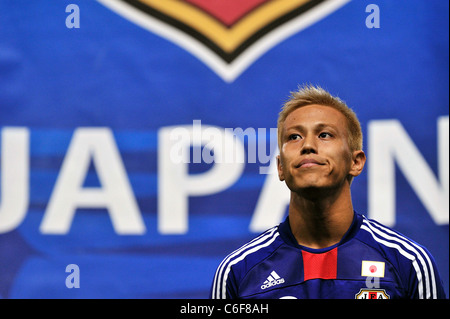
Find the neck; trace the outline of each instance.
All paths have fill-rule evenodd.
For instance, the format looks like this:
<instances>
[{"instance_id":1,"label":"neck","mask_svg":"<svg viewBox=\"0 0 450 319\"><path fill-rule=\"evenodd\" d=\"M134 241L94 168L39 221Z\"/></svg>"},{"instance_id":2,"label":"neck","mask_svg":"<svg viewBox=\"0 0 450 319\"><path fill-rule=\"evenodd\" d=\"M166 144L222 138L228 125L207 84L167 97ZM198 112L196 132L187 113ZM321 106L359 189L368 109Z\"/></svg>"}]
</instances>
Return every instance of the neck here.
<instances>
[{"instance_id":1,"label":"neck","mask_svg":"<svg viewBox=\"0 0 450 319\"><path fill-rule=\"evenodd\" d=\"M350 227L354 215L350 192L350 186L341 188L337 191L324 191L316 190L308 192L314 196L309 196L305 193L301 193L291 192L291 196L289 210L289 220L291 229L294 236L299 244L308 247L317 249L329 247L339 242Z\"/></svg>"}]
</instances>

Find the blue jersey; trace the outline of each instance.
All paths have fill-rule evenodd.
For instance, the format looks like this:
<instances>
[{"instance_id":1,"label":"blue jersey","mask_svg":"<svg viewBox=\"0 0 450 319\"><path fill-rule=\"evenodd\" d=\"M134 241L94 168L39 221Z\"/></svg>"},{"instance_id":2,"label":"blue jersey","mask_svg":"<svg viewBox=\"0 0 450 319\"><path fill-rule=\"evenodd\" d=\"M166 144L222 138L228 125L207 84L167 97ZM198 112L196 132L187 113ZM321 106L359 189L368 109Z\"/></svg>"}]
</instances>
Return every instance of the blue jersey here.
<instances>
[{"instance_id":1,"label":"blue jersey","mask_svg":"<svg viewBox=\"0 0 450 319\"><path fill-rule=\"evenodd\" d=\"M445 292L433 258L425 248L393 230L361 215L355 213L352 225L339 243L324 249L313 249L299 245L291 232L288 218L281 224L268 230L250 242L228 255L218 267L212 285L210 297L214 299L237 298L279 298L318 299L322 298L343 299L380 299L413 298L425 299L445 298Z\"/></svg>"}]
</instances>

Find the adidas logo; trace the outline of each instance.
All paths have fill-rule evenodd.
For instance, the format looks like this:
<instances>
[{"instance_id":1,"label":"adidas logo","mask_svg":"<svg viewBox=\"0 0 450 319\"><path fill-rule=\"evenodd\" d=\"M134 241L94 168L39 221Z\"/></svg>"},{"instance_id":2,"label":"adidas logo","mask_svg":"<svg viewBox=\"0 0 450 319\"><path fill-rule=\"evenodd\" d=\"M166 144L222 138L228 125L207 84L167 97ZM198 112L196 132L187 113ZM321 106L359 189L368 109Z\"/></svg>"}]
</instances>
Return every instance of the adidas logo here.
<instances>
[{"instance_id":1,"label":"adidas logo","mask_svg":"<svg viewBox=\"0 0 450 319\"><path fill-rule=\"evenodd\" d=\"M280 276L274 271L272 271L265 282L261 285L261 289L263 289L263 290L276 285L281 284L285 282L284 278L280 278Z\"/></svg>"}]
</instances>

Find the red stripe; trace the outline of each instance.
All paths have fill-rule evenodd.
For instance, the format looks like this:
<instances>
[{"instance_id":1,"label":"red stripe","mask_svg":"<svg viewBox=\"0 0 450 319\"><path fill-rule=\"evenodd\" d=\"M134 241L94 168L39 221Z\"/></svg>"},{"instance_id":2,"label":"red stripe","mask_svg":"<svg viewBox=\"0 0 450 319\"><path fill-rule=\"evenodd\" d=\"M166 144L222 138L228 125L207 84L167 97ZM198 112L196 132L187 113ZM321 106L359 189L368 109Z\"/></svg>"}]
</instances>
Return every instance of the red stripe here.
<instances>
[{"instance_id":1,"label":"red stripe","mask_svg":"<svg viewBox=\"0 0 450 319\"><path fill-rule=\"evenodd\" d=\"M227 26L231 26L237 22L241 18L248 14L254 10L265 2L270 2L267 0L248 0L244 1L240 0L185 0L185 2L191 3L209 14L213 17L220 21Z\"/></svg>"},{"instance_id":2,"label":"red stripe","mask_svg":"<svg viewBox=\"0 0 450 319\"><path fill-rule=\"evenodd\" d=\"M302 251L303 262L304 270L304 280L315 279L336 279L337 271L337 247L325 253L318 254L312 253L306 251Z\"/></svg>"}]
</instances>

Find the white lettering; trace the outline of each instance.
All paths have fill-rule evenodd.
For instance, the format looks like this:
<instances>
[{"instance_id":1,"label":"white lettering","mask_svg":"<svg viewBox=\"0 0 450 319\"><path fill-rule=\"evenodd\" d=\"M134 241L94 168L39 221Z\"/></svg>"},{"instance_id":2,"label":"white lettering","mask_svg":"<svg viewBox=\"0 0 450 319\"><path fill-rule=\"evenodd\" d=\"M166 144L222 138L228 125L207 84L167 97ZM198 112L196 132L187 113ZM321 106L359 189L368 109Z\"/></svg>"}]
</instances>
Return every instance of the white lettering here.
<instances>
[{"instance_id":1,"label":"white lettering","mask_svg":"<svg viewBox=\"0 0 450 319\"><path fill-rule=\"evenodd\" d=\"M1 186L0 219L0 233L8 232L16 228L22 221L26 215L29 202L29 131L25 128L2 128L1 155Z\"/></svg>"},{"instance_id":2,"label":"white lettering","mask_svg":"<svg viewBox=\"0 0 450 319\"><path fill-rule=\"evenodd\" d=\"M245 166L244 139L249 141L249 162L256 162L257 157L266 161L266 149L262 143L267 143L265 131L258 129L258 140L254 129L224 129L213 126L201 125L201 121L194 121L194 125L161 128L158 133L158 231L163 234L182 234L188 232L188 197L201 196L217 193L229 187L240 178ZM106 208L115 230L119 234L141 234L145 232L144 224L111 130L104 128L80 128L75 131L41 224L40 231L45 234L64 234L69 231L77 208ZM370 121L368 127L368 216L390 226L395 225L395 165L396 163L436 224L443 225L449 223L449 117L439 117L437 124L437 145L438 171L435 175L399 121L395 120ZM1 132L0 234L15 229L25 218L29 202L29 149L30 133L28 129L5 127ZM276 152L263 173L267 175L249 225L250 232L261 232L281 222L286 213L291 193L284 183L279 181L276 166ZM212 163L210 170L199 174L188 174L191 146L193 151L193 163ZM98 187L82 187L92 161L102 186ZM271 130L270 137L277 132ZM271 143L269 154L273 153Z\"/></svg>"},{"instance_id":3,"label":"white lettering","mask_svg":"<svg viewBox=\"0 0 450 319\"><path fill-rule=\"evenodd\" d=\"M141 234L145 232L145 227L130 185L112 133L108 128L80 128L75 131L59 175L47 209L40 227L41 233L54 234L64 234L68 232L74 215L77 208L107 208L115 231L119 234ZM91 158L94 164L102 187L82 187L88 171Z\"/></svg>"},{"instance_id":4,"label":"white lettering","mask_svg":"<svg viewBox=\"0 0 450 319\"><path fill-rule=\"evenodd\" d=\"M160 129L158 133L158 232L165 234L185 234L188 230L188 197L212 194L222 191L232 185L241 175L245 165L245 153L244 146L240 140L235 138L229 131L211 126L202 126L197 122L194 126L172 127L165 127ZM214 159L214 164L206 173L189 175L188 168L190 155L189 151L191 146L194 146L194 163L201 163L201 157L209 163ZM236 160L232 162L223 161L226 152L233 152ZM202 156L197 152L203 144L204 147ZM187 133L188 138L177 138ZM212 156L210 151L214 152Z\"/></svg>"},{"instance_id":5,"label":"white lettering","mask_svg":"<svg viewBox=\"0 0 450 319\"><path fill-rule=\"evenodd\" d=\"M369 204L369 216L388 226L393 226L395 222L395 162L398 166L437 225L449 224L449 182L448 177L449 155L449 119L447 115L438 119L438 156L439 182L435 177L432 171L419 151L416 147L399 121L395 120L383 120L371 121L368 126L369 164L368 180Z\"/></svg>"},{"instance_id":6,"label":"white lettering","mask_svg":"<svg viewBox=\"0 0 450 319\"><path fill-rule=\"evenodd\" d=\"M199 306L191 305L190 303L186 303L188 304L186 305L181 306L180 311L181 314L207 314L209 318L210 315L211 316L214 310L214 306L205 306L197 305Z\"/></svg>"}]
</instances>

